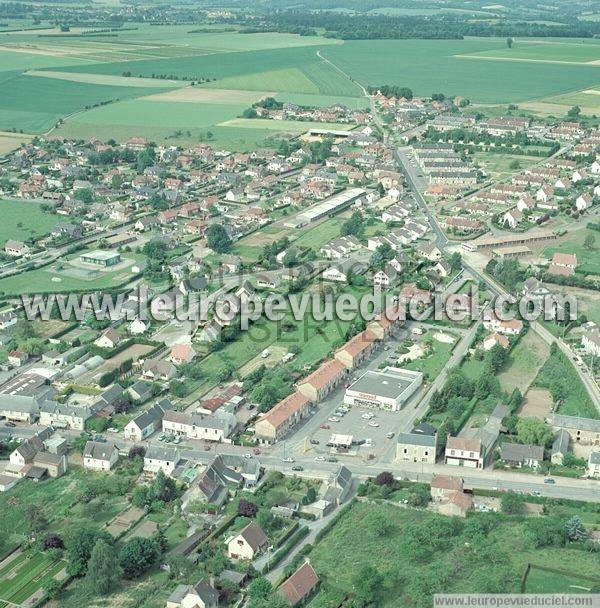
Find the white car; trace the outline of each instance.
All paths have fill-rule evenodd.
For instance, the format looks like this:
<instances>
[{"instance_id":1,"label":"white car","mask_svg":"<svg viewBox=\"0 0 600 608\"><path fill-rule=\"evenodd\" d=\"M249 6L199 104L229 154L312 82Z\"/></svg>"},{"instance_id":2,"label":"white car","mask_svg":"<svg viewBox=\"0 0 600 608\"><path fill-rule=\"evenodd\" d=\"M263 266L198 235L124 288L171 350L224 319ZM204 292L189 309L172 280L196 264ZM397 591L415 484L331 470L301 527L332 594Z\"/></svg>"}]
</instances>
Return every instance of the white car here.
<instances>
[{"instance_id":1,"label":"white car","mask_svg":"<svg viewBox=\"0 0 600 608\"><path fill-rule=\"evenodd\" d=\"M295 461L295 459L291 457L288 457L283 459L283 462L288 463L294 463Z\"/></svg>"},{"instance_id":2,"label":"white car","mask_svg":"<svg viewBox=\"0 0 600 608\"><path fill-rule=\"evenodd\" d=\"M246 453L242 456L247 459L253 458L252 457L252 455L250 453Z\"/></svg>"},{"instance_id":3,"label":"white car","mask_svg":"<svg viewBox=\"0 0 600 608\"><path fill-rule=\"evenodd\" d=\"M364 413L366 414L362 414L361 418L367 420L371 420L374 416L373 414L369 413Z\"/></svg>"},{"instance_id":4,"label":"white car","mask_svg":"<svg viewBox=\"0 0 600 608\"><path fill-rule=\"evenodd\" d=\"M380 426L379 423L372 421L371 420L368 424L369 426L374 427L378 427Z\"/></svg>"},{"instance_id":5,"label":"white car","mask_svg":"<svg viewBox=\"0 0 600 608\"><path fill-rule=\"evenodd\" d=\"M333 416L328 418L328 421L336 423L340 421L340 419L336 417Z\"/></svg>"},{"instance_id":6,"label":"white car","mask_svg":"<svg viewBox=\"0 0 600 608\"><path fill-rule=\"evenodd\" d=\"M317 456L313 459L316 461L320 461L319 462L325 461L325 457L323 456Z\"/></svg>"}]
</instances>

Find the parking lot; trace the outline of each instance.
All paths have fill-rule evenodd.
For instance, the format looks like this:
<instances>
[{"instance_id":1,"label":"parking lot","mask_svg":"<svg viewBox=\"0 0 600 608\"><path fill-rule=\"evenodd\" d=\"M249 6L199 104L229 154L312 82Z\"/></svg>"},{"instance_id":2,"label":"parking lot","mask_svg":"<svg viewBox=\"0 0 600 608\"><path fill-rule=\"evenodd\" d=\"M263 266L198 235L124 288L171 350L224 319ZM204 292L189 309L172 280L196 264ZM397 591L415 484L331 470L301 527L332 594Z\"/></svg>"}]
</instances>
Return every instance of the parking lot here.
<instances>
[{"instance_id":1,"label":"parking lot","mask_svg":"<svg viewBox=\"0 0 600 608\"><path fill-rule=\"evenodd\" d=\"M329 457L334 456L341 460L357 457L364 460L379 458L395 445L398 428L402 428L405 411L394 412L355 407L351 407L344 416L329 416L308 438L308 445L309 451L317 456ZM347 454L327 446L333 434L353 436L354 443L350 448ZM311 440L318 441L318 445L311 444ZM393 433L393 437L388 437L389 433ZM339 421L334 422L332 417ZM366 415L372 417L367 419Z\"/></svg>"}]
</instances>

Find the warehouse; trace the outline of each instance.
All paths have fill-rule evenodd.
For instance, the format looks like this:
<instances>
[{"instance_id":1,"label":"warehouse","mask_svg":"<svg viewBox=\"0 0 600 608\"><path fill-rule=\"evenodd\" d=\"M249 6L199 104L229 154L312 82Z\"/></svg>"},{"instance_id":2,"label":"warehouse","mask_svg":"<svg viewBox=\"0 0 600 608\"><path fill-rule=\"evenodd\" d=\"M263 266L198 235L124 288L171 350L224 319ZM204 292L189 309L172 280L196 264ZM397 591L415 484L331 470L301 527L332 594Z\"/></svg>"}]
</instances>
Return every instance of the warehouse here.
<instances>
[{"instance_id":1,"label":"warehouse","mask_svg":"<svg viewBox=\"0 0 600 608\"><path fill-rule=\"evenodd\" d=\"M386 367L385 369L376 371L368 371L347 388L344 399L346 404L362 407L377 408L392 411L399 411L421 385L423 381L423 373L400 368L392 367Z\"/></svg>"}]
</instances>

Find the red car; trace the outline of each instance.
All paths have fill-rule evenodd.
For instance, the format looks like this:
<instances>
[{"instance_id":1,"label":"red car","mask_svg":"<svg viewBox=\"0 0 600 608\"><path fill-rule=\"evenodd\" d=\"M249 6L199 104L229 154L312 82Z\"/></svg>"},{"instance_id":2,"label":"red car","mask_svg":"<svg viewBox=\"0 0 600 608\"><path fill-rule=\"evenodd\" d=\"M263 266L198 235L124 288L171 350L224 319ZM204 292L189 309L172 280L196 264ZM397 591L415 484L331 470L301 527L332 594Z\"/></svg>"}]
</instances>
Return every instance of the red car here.
<instances>
[{"instance_id":1,"label":"red car","mask_svg":"<svg viewBox=\"0 0 600 608\"><path fill-rule=\"evenodd\" d=\"M328 429L331 427L327 424L321 424L320 427L322 429Z\"/></svg>"},{"instance_id":2,"label":"red car","mask_svg":"<svg viewBox=\"0 0 600 608\"><path fill-rule=\"evenodd\" d=\"M258 448L253 448L253 450L252 450L255 455L257 455L261 453L260 449Z\"/></svg>"}]
</instances>

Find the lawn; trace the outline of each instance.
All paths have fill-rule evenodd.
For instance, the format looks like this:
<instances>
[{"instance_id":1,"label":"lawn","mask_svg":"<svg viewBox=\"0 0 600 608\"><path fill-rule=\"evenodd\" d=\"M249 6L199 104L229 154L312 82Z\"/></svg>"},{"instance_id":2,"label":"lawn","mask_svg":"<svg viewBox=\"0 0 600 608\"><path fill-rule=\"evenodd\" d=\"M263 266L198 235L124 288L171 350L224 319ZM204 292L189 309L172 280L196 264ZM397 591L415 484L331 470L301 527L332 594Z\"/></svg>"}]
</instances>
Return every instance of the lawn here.
<instances>
[{"instance_id":1,"label":"lawn","mask_svg":"<svg viewBox=\"0 0 600 608\"><path fill-rule=\"evenodd\" d=\"M557 245L553 245L545 248L541 254L550 260L555 252L570 253L576 255L578 264L576 271L585 275L590 274L600 274L600 255L598 255L598 248L600 245L600 238L597 231L590 230L586 228L582 228L570 231L569 230L567 238ZM584 244L585 238L589 235L593 236L596 242L593 249L585 249Z\"/></svg>"},{"instance_id":2,"label":"lawn","mask_svg":"<svg viewBox=\"0 0 600 608\"><path fill-rule=\"evenodd\" d=\"M55 224L67 222L69 218L61 217L42 211L42 203L27 201L5 200L0 198L0 216L2 220L0 227L0 246L3 246L7 239L12 239L24 241L32 239L37 239L50 233Z\"/></svg>"},{"instance_id":3,"label":"lawn","mask_svg":"<svg viewBox=\"0 0 600 608\"><path fill-rule=\"evenodd\" d=\"M525 593L589 593L590 589L599 583L600 579L595 581L585 578L578 577L576 573L568 574L564 574L553 571L547 571L533 566L528 573L525 585Z\"/></svg>"},{"instance_id":4,"label":"lawn","mask_svg":"<svg viewBox=\"0 0 600 608\"><path fill-rule=\"evenodd\" d=\"M434 338L431 342L431 353L422 358L416 359L402 364L402 367L412 370L422 372L427 378L432 379L436 378L442 370L451 356L454 345L454 343L447 343L439 341Z\"/></svg>"},{"instance_id":5,"label":"lawn","mask_svg":"<svg viewBox=\"0 0 600 608\"><path fill-rule=\"evenodd\" d=\"M77 258L85 252L80 252L65 258L59 265L55 264L17 274L0 279L0 293L6 295L57 293L79 292L88 293L101 289L108 289L126 284L135 277L130 268L134 262L144 259L143 255L130 252L123 255L123 261L129 261L130 265L126 267L120 267L112 271L99 271L95 274L91 274L85 279L84 273L96 273L95 268L85 269L76 268L66 262Z\"/></svg>"},{"instance_id":6,"label":"lawn","mask_svg":"<svg viewBox=\"0 0 600 608\"><path fill-rule=\"evenodd\" d=\"M355 125L306 121L284 120L254 119L236 118L221 123L217 126L222 126L249 129L255 128L294 133L304 133L311 129L327 129L347 131L353 128Z\"/></svg>"},{"instance_id":7,"label":"lawn","mask_svg":"<svg viewBox=\"0 0 600 608\"><path fill-rule=\"evenodd\" d=\"M492 514L471 514L466 521L390 505L358 502L350 509L308 556L321 579L321 591L309 605L313 608L337 607L344 595L353 591L356 578L365 566L372 566L383 575L382 598L375 604L382 608L395 608L402 605L430 607L433 593L519 592L521 579L528 563L561 569L566 565L581 575L590 576L597 575L597 556L577 549L559 548L534 549L525 542L522 521ZM326 601L327 596L338 604Z\"/></svg>"},{"instance_id":8,"label":"lawn","mask_svg":"<svg viewBox=\"0 0 600 608\"><path fill-rule=\"evenodd\" d=\"M479 164L483 170L493 178L497 179L501 179L520 170L540 162L541 158L537 156L514 155L501 153L486 152L474 153L471 158ZM519 163L515 168L511 166L512 163Z\"/></svg>"}]
</instances>

